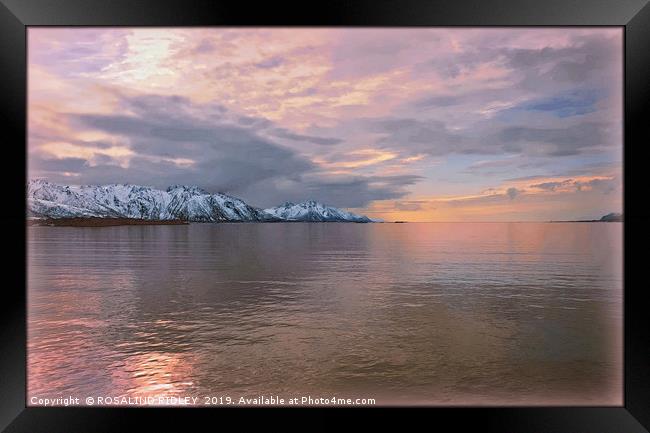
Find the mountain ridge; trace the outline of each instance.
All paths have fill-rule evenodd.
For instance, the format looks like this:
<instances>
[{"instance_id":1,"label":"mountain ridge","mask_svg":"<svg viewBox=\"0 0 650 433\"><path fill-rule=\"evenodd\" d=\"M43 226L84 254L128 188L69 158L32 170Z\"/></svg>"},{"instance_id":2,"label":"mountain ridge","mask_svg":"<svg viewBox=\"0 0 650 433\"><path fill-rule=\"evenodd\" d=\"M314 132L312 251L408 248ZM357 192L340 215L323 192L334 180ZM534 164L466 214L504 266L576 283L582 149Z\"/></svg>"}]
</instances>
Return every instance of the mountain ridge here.
<instances>
[{"instance_id":1,"label":"mountain ridge","mask_svg":"<svg viewBox=\"0 0 650 433\"><path fill-rule=\"evenodd\" d=\"M85 185L74 186L57 184L41 179L32 179L27 184L27 209L29 218L123 218L153 220L170 220L175 219L191 222L280 222L284 221L325 222L373 222L370 218L325 205L313 200L296 204L287 202L283 205L264 210L249 205L241 199L222 193L210 193L200 187L192 185L173 185L164 190L146 186L127 184ZM295 211L286 215L277 209L284 209L288 206L308 210L304 212Z\"/></svg>"},{"instance_id":2,"label":"mountain ridge","mask_svg":"<svg viewBox=\"0 0 650 433\"><path fill-rule=\"evenodd\" d=\"M275 207L264 209L265 212L276 217L286 221L324 222L340 221L361 222L372 222L372 220L366 216L361 216L329 206L324 205L314 200L309 200L299 203L286 202L282 205Z\"/></svg>"}]
</instances>

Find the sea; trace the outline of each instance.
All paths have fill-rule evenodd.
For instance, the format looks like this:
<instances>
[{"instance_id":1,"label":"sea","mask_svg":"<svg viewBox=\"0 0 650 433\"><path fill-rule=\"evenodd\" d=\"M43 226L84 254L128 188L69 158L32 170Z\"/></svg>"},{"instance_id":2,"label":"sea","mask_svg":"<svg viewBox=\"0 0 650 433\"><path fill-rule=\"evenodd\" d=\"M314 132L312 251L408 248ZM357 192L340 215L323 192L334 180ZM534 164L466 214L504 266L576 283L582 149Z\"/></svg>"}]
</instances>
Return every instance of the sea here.
<instances>
[{"instance_id":1,"label":"sea","mask_svg":"<svg viewBox=\"0 0 650 433\"><path fill-rule=\"evenodd\" d=\"M39 405L48 399L75 397L81 405L182 404L195 397L199 405L233 405L274 400L276 404L356 404L424 406L621 405L623 401L623 235L623 223L578 222L572 223L232 223L103 227L28 227L27 249L28 405Z\"/></svg>"}]
</instances>

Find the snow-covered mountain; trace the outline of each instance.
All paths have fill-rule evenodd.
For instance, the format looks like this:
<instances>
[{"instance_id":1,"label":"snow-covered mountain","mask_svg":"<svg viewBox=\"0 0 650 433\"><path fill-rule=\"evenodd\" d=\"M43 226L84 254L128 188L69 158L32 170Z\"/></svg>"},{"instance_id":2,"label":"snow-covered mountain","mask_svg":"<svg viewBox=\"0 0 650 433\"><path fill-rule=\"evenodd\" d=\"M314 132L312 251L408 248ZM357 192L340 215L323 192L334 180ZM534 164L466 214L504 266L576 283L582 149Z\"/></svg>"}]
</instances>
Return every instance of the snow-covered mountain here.
<instances>
[{"instance_id":1,"label":"snow-covered mountain","mask_svg":"<svg viewBox=\"0 0 650 433\"><path fill-rule=\"evenodd\" d=\"M71 217L113 217L161 220L178 219L197 222L242 221L272 221L277 220L259 209L250 206L240 199L219 193L211 194L195 186L173 186L164 191L145 186L114 184L94 186L69 186L56 184L41 180L29 181L27 194L28 216L56 218Z\"/></svg>"},{"instance_id":2,"label":"snow-covered mountain","mask_svg":"<svg viewBox=\"0 0 650 433\"><path fill-rule=\"evenodd\" d=\"M277 207L263 210L250 206L240 199L220 193L212 194L198 187L177 185L161 190L145 186L122 184L71 186L57 184L38 179L29 181L27 191L27 204L28 216L53 218L80 217L131 218L153 220L172 220L177 219L193 222L225 222L230 221L253 222L276 221L304 221L373 222L369 218L351 213L312 201L296 204L290 203Z\"/></svg>"},{"instance_id":3,"label":"snow-covered mountain","mask_svg":"<svg viewBox=\"0 0 650 433\"><path fill-rule=\"evenodd\" d=\"M370 218L344 211L334 207L327 206L312 200L296 204L289 202L277 207L269 208L263 211L282 220L291 221L326 222L373 222Z\"/></svg>"}]
</instances>

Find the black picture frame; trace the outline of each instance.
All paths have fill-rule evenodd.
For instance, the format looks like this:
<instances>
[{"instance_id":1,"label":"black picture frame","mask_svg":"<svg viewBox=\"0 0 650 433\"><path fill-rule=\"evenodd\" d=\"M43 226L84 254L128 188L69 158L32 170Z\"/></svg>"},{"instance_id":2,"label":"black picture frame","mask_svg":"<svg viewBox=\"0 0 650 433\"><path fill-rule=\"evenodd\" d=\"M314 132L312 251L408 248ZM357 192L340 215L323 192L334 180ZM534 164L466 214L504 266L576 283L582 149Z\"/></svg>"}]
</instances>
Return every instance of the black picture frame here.
<instances>
[{"instance_id":1,"label":"black picture frame","mask_svg":"<svg viewBox=\"0 0 650 433\"><path fill-rule=\"evenodd\" d=\"M4 275L0 307L0 428L10 432L126 431L137 422L146 422L150 431L156 424L179 431L187 430L187 422L208 418L237 417L239 429L249 430L251 422L275 419L290 428L300 418L300 428L337 428L342 415L361 414L374 424L403 426L415 420L427 427L450 425L452 431L472 431L580 433L591 432L635 433L647 431L650 427L650 310L644 291L649 290L645 278L650 215L644 203L648 188L647 165L650 160L647 108L650 97L650 7L647 0L458 0L436 1L410 0L336 0L317 3L202 1L140 0L0 0L0 121L6 162L1 172L4 200L0 217L5 228ZM26 407L26 264L25 260L26 110L26 30L28 26L217 26L221 25L388 26L624 26L625 50L624 240L625 244L624 313L624 403L623 407L409 408L397 410L381 408L345 409L260 409L58 408Z\"/></svg>"}]
</instances>

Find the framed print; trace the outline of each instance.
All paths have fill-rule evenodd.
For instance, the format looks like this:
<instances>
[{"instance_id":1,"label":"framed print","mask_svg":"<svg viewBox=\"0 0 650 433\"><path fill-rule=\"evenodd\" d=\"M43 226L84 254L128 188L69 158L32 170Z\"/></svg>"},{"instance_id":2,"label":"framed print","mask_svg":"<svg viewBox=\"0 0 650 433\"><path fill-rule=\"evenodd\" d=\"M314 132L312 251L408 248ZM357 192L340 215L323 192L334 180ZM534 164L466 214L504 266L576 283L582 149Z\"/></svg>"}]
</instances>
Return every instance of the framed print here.
<instances>
[{"instance_id":1,"label":"framed print","mask_svg":"<svg viewBox=\"0 0 650 433\"><path fill-rule=\"evenodd\" d=\"M459 431L644 432L650 426L648 361L650 342L643 272L648 216L644 209L648 87L650 8L645 1L561 3L507 2L335 2L319 5L320 13L271 3L259 7L221 2L61 2L4 0L0 9L3 124L8 131L5 216L9 235L3 323L0 425L8 431L112 431L132 428L136 421L178 430L192 420L229 417L248 430L252 418L283 423L298 416L334 428L344 415L364 415L384 425L403 426L405 421L450 423Z\"/></svg>"}]
</instances>

